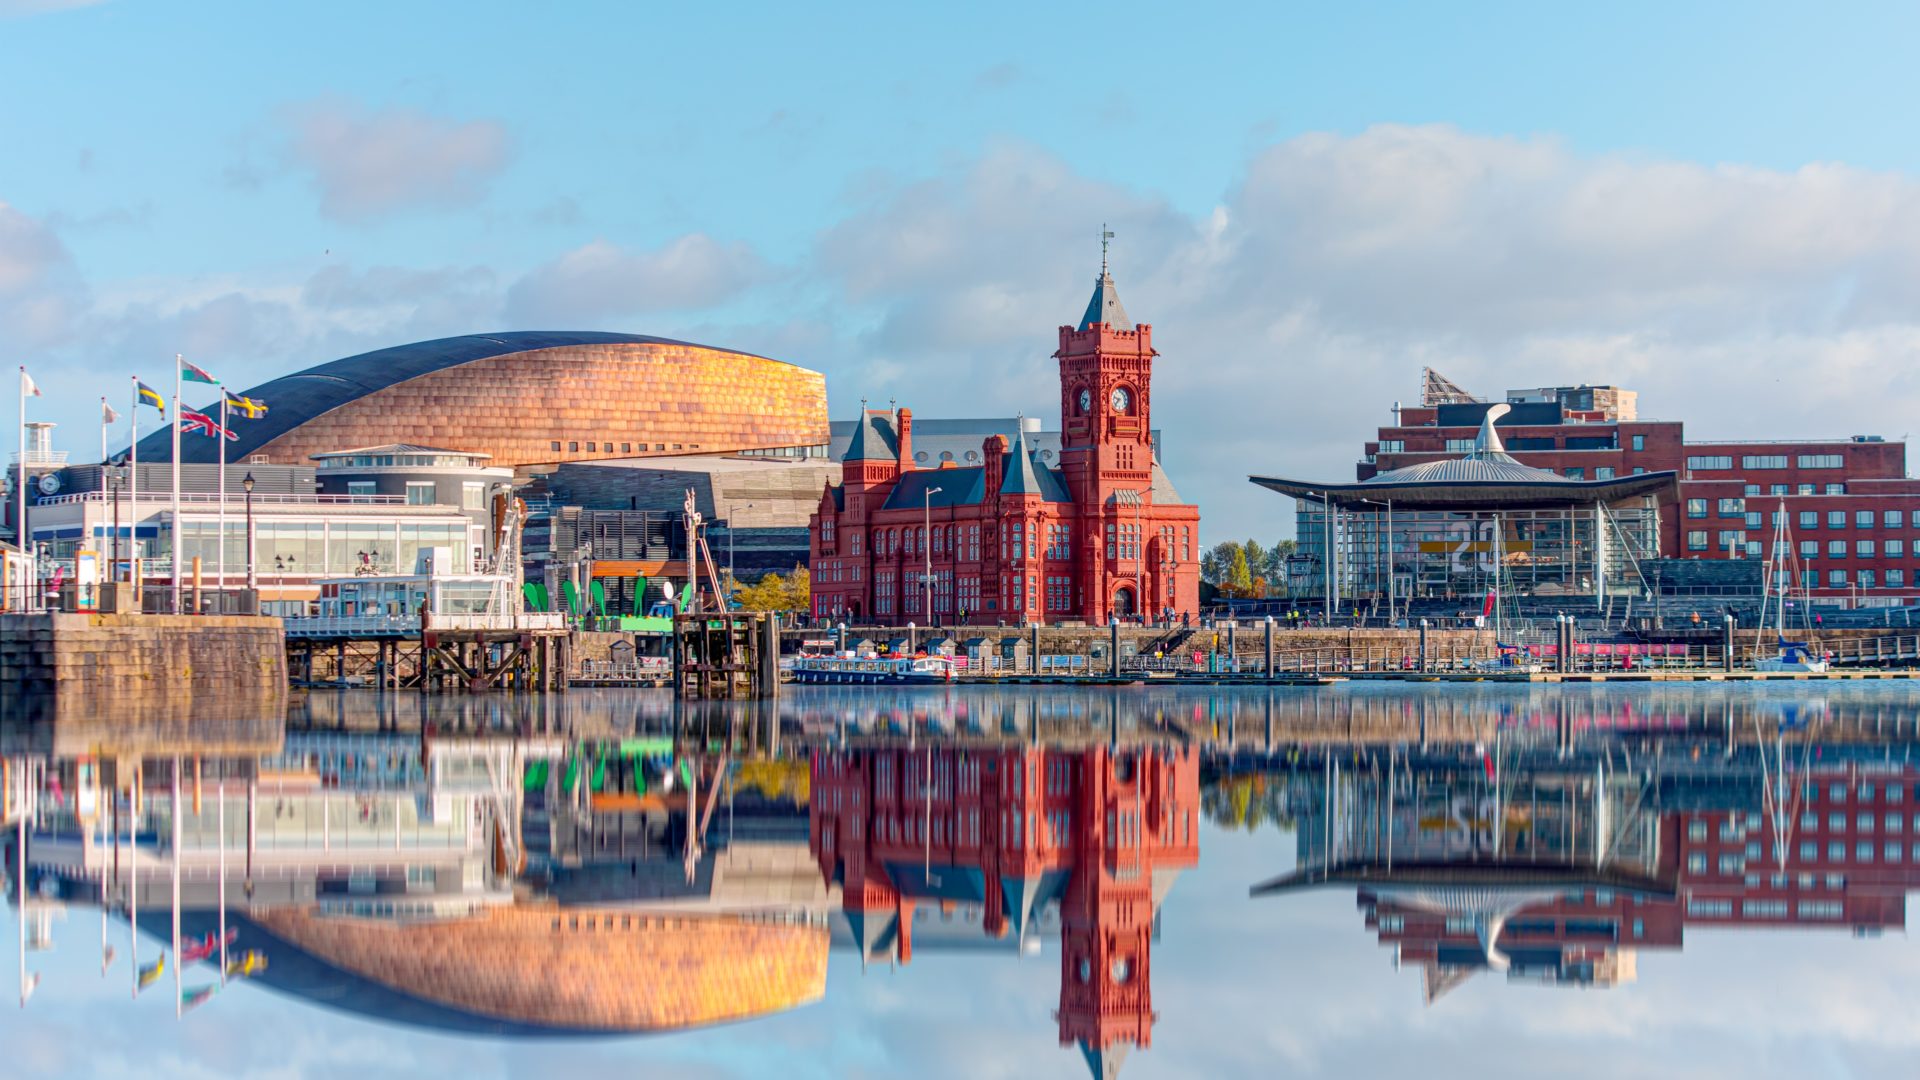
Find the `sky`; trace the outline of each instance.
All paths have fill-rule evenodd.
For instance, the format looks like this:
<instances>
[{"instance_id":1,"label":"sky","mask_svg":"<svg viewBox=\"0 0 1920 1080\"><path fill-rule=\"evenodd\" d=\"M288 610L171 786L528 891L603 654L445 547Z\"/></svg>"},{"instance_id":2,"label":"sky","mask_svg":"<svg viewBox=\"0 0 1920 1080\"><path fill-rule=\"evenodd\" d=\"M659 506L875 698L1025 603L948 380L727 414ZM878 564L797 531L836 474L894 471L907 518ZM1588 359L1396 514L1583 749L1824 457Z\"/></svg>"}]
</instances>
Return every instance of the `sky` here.
<instances>
[{"instance_id":1,"label":"sky","mask_svg":"<svg viewBox=\"0 0 1920 1080\"><path fill-rule=\"evenodd\" d=\"M826 373L833 416L894 398L923 416L1056 415L1056 327L1077 320L1097 274L1101 225L1114 230L1113 269L1129 313L1155 327L1154 417L1175 485L1202 508L1208 541L1291 532L1289 502L1246 484L1249 472L1347 479L1364 441L1431 366L1478 393L1579 380L1638 388L1642 416L1684 420L1695 437L1905 436L1920 398L1920 147L1909 136L1920 8L1895 4L1017 5L267 4L0 0L0 363L24 363L47 395L30 406L78 459L98 454L98 397L124 400L130 374L163 382L176 351L240 388L359 351L446 335L507 329L617 330L682 338L786 359Z\"/></svg>"}]
</instances>

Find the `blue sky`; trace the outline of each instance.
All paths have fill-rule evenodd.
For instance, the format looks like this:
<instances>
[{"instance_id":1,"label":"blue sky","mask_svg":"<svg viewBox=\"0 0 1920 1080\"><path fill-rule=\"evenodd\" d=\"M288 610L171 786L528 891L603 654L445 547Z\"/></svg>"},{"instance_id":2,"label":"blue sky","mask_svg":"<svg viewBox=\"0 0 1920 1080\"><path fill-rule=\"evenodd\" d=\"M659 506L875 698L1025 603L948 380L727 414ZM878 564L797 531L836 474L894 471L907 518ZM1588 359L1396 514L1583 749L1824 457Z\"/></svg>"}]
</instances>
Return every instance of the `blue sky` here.
<instances>
[{"instance_id":1,"label":"blue sky","mask_svg":"<svg viewBox=\"0 0 1920 1080\"><path fill-rule=\"evenodd\" d=\"M1113 223L1121 294L1163 351L1154 400L1174 480L1205 509L1211 538L1288 530L1289 508L1245 485L1247 472L1346 476L1365 436L1429 363L1482 393L1567 378L1638 386L1643 410L1719 437L1904 433L1920 391L1907 374L1920 339L1920 149L1906 135L1920 77L1910 59L1920 11L1908 5L974 5L937 12L912 5L254 4L0 0L0 341L50 392L42 407L77 454L95 445L92 402L180 352L243 385L357 351L430 336L503 328L617 329L676 336L765 353L826 371L835 415L893 396L926 415L1053 413L1053 331L1085 305L1101 221Z\"/></svg>"}]
</instances>

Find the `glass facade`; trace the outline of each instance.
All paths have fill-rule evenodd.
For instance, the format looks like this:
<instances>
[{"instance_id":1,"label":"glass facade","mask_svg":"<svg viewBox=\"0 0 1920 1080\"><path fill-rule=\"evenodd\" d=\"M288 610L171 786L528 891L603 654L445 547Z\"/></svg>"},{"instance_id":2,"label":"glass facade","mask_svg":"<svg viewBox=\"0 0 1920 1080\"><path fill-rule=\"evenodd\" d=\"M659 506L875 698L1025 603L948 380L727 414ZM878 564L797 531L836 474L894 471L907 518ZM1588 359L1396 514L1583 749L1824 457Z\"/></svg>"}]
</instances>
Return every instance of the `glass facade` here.
<instances>
[{"instance_id":1,"label":"glass facade","mask_svg":"<svg viewBox=\"0 0 1920 1080\"><path fill-rule=\"evenodd\" d=\"M1397 598L1482 598L1494 582L1497 559L1508 591L1520 595L1560 596L1593 595L1597 558L1603 562L1607 592L1639 594L1649 586L1641 580L1637 561L1658 557L1658 512L1652 499L1610 507L1598 520L1593 506L1504 511L1393 510L1389 532L1385 507L1368 504L1359 507L1336 505L1332 544L1338 594L1348 602L1386 598L1389 571ZM1298 499L1293 589L1318 597L1324 594L1328 544L1327 520L1321 503Z\"/></svg>"},{"instance_id":2,"label":"glass facade","mask_svg":"<svg viewBox=\"0 0 1920 1080\"><path fill-rule=\"evenodd\" d=\"M256 572L262 575L281 574L348 576L364 570L381 574L407 574L413 572L421 548L450 548L454 573L470 573L472 560L466 520L424 523L384 521L256 521ZM219 524L214 521L186 521L181 524L185 559L201 558L204 572L216 567L219 554ZM226 523L226 563L229 574L243 571L246 564L245 521L230 517Z\"/></svg>"}]
</instances>

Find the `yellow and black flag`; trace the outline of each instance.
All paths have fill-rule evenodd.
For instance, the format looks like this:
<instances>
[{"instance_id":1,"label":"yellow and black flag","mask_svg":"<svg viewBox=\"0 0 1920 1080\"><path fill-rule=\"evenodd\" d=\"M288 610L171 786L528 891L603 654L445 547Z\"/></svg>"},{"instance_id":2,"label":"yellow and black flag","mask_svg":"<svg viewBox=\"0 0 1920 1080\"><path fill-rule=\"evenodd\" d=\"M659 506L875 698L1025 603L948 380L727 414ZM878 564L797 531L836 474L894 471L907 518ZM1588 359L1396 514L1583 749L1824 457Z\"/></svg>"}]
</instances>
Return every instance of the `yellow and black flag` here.
<instances>
[{"instance_id":1,"label":"yellow and black flag","mask_svg":"<svg viewBox=\"0 0 1920 1080\"><path fill-rule=\"evenodd\" d=\"M248 397L228 394L226 400L226 404L228 408L243 414L249 419L257 419L267 414L268 408L267 403Z\"/></svg>"},{"instance_id":2,"label":"yellow and black flag","mask_svg":"<svg viewBox=\"0 0 1920 1080\"><path fill-rule=\"evenodd\" d=\"M164 418L166 411L166 402L164 397L143 382L136 382L137 399L141 402L150 405L160 411Z\"/></svg>"}]
</instances>

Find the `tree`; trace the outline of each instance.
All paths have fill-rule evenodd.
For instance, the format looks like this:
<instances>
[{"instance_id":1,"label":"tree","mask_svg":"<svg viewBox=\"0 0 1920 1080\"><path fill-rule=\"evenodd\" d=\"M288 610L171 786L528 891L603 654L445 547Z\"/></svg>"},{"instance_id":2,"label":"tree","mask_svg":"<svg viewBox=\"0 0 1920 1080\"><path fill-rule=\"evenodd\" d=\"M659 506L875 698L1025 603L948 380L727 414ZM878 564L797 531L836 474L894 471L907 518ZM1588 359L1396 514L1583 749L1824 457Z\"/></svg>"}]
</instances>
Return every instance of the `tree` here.
<instances>
[{"instance_id":1,"label":"tree","mask_svg":"<svg viewBox=\"0 0 1920 1080\"><path fill-rule=\"evenodd\" d=\"M806 611L811 605L809 570L802 566L797 566L792 573L784 576L777 573L770 573L751 586L736 586L733 595L742 608L748 610L784 612Z\"/></svg>"},{"instance_id":2,"label":"tree","mask_svg":"<svg viewBox=\"0 0 1920 1080\"><path fill-rule=\"evenodd\" d=\"M1288 558L1297 551L1296 541L1289 539L1279 541L1265 553L1263 564L1254 568L1256 575L1264 578L1268 585L1267 596L1289 596Z\"/></svg>"},{"instance_id":3,"label":"tree","mask_svg":"<svg viewBox=\"0 0 1920 1080\"><path fill-rule=\"evenodd\" d=\"M1235 548L1230 569L1225 580L1220 587L1223 594L1235 597L1247 597L1253 594L1252 576L1246 551L1242 548Z\"/></svg>"},{"instance_id":4,"label":"tree","mask_svg":"<svg viewBox=\"0 0 1920 1080\"><path fill-rule=\"evenodd\" d=\"M1222 590L1226 590L1235 554L1239 552L1240 546L1237 542L1227 541L1203 552L1201 563L1201 574L1204 581Z\"/></svg>"}]
</instances>

